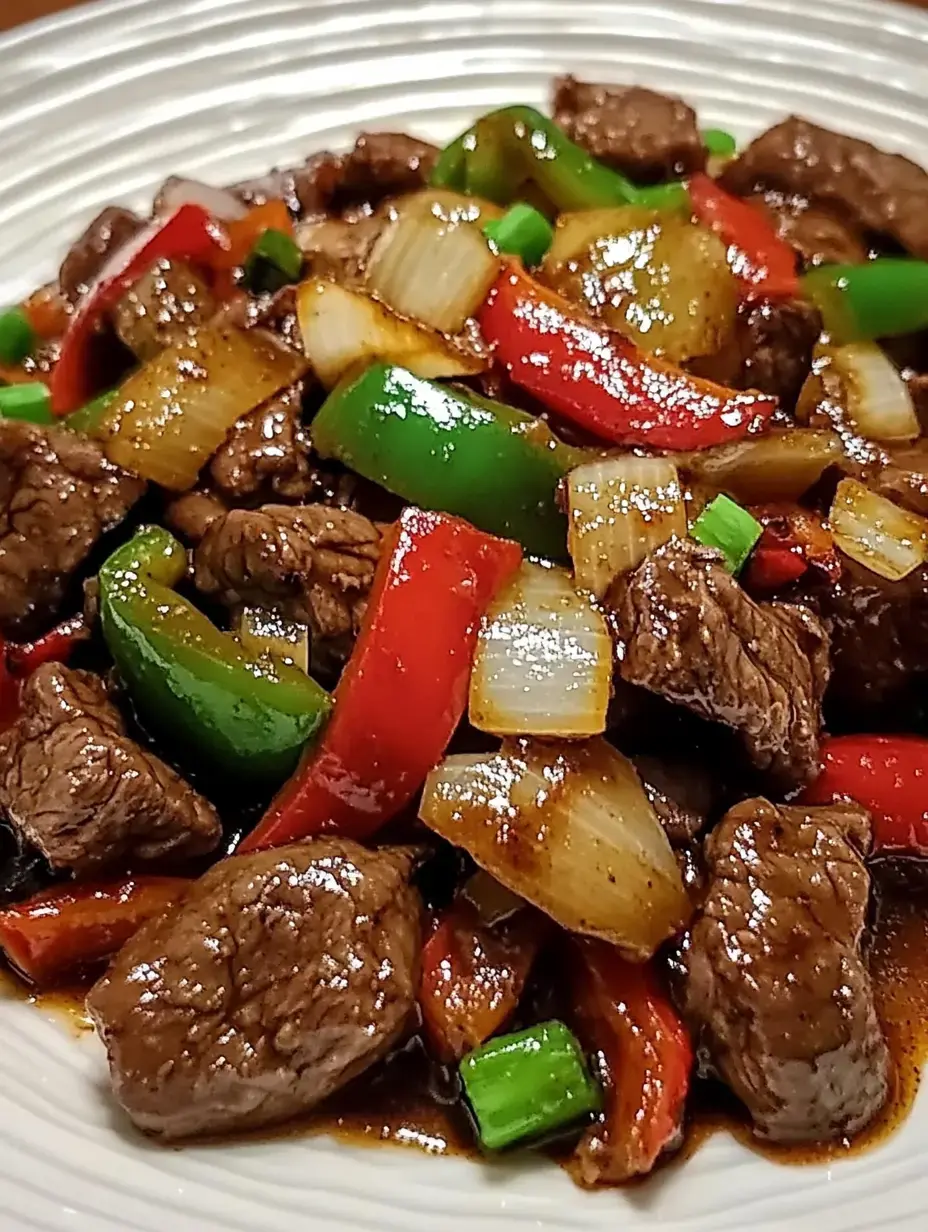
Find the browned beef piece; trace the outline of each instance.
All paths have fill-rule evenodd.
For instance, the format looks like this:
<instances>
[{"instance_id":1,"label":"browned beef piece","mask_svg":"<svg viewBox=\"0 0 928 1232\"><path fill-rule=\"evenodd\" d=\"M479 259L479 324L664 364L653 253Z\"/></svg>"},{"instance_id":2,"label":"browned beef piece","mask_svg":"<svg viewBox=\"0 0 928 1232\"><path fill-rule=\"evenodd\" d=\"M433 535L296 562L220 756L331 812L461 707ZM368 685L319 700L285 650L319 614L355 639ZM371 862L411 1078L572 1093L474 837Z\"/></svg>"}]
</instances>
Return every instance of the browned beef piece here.
<instances>
[{"instance_id":1,"label":"browned beef piece","mask_svg":"<svg viewBox=\"0 0 928 1232\"><path fill-rule=\"evenodd\" d=\"M164 522L184 540L194 544L200 542L212 522L224 516L228 508L213 492L196 489L180 495L170 501L164 509Z\"/></svg>"},{"instance_id":2,"label":"browned beef piece","mask_svg":"<svg viewBox=\"0 0 928 1232\"><path fill-rule=\"evenodd\" d=\"M15 637L28 637L43 629L55 614L72 574L80 567L100 536L120 522L145 489L145 483L107 462L99 445L63 428L46 428L0 417L0 633Z\"/></svg>"},{"instance_id":3,"label":"browned beef piece","mask_svg":"<svg viewBox=\"0 0 928 1232\"><path fill-rule=\"evenodd\" d=\"M338 218L316 218L300 224L296 233L296 240L304 256L306 275L326 276L342 282L356 282L360 280L374 243L384 225L384 210L376 215L349 220Z\"/></svg>"},{"instance_id":4,"label":"browned beef piece","mask_svg":"<svg viewBox=\"0 0 928 1232\"><path fill-rule=\"evenodd\" d=\"M924 516L928 516L928 440L921 438L908 445L886 446L860 442L860 447L854 450L855 456L843 459L840 468L842 472L857 479L894 502ZM814 416L809 422L815 422Z\"/></svg>"},{"instance_id":5,"label":"browned beef piece","mask_svg":"<svg viewBox=\"0 0 928 1232\"><path fill-rule=\"evenodd\" d=\"M61 266L59 274L59 286L66 299L73 303L78 301L103 268L112 255L143 228L145 222L131 211L120 207L112 206L104 209L71 247Z\"/></svg>"},{"instance_id":6,"label":"browned beef piece","mask_svg":"<svg viewBox=\"0 0 928 1232\"><path fill-rule=\"evenodd\" d=\"M712 776L703 762L674 755L633 754L632 758L646 793L669 840L676 847L684 846L705 828L713 809L716 797Z\"/></svg>"},{"instance_id":7,"label":"browned beef piece","mask_svg":"<svg viewBox=\"0 0 928 1232\"><path fill-rule=\"evenodd\" d=\"M762 799L751 799L733 808L705 841L709 880L705 903L682 947L682 1004L703 1058L748 1107L757 1136L780 1142L821 1141L851 1135L863 1128L883 1106L889 1086L889 1055L874 1007L871 982L859 950L867 916L870 879L863 860L870 846L869 816L857 805L777 807Z\"/></svg>"},{"instance_id":8,"label":"browned beef piece","mask_svg":"<svg viewBox=\"0 0 928 1232\"><path fill-rule=\"evenodd\" d=\"M753 204L767 216L779 236L792 246L806 267L829 263L859 263L867 260L868 252L864 238L859 229L830 207L809 202L806 198L786 195L773 191L751 197Z\"/></svg>"},{"instance_id":9,"label":"browned beef piece","mask_svg":"<svg viewBox=\"0 0 928 1232\"><path fill-rule=\"evenodd\" d=\"M154 861L181 860L214 850L221 835L219 819L211 804L186 784L172 769L128 737L120 713L109 701L100 678L51 662L39 668L25 683L22 694L22 716L0 736L0 807L25 840L40 850L54 868L89 876L104 868Z\"/></svg>"},{"instance_id":10,"label":"browned beef piece","mask_svg":"<svg viewBox=\"0 0 928 1232\"><path fill-rule=\"evenodd\" d=\"M382 1057L404 1034L416 1001L421 934L421 904L408 879L413 857L405 848L370 851L349 840L321 838L302 844L226 859L206 873L171 912L144 925L89 994L86 1004L107 1047L115 1094L138 1127L171 1139L209 1132L259 1128L308 1110Z\"/></svg>"},{"instance_id":11,"label":"browned beef piece","mask_svg":"<svg viewBox=\"0 0 928 1232\"><path fill-rule=\"evenodd\" d=\"M581 82L568 75L555 79L553 103L554 120L566 134L595 157L640 182L655 182L704 169L706 154L699 132L696 113L680 99L635 86L628 87L600 85Z\"/></svg>"},{"instance_id":12,"label":"browned beef piece","mask_svg":"<svg viewBox=\"0 0 928 1232\"><path fill-rule=\"evenodd\" d=\"M256 510L234 510L211 524L194 554L195 580L198 590L232 608L245 604L275 608L290 618L308 624L316 638L345 638L357 633L380 552L380 532L374 524L359 514L322 505L295 507L268 505Z\"/></svg>"},{"instance_id":13,"label":"browned beef piece","mask_svg":"<svg viewBox=\"0 0 928 1232\"><path fill-rule=\"evenodd\" d=\"M822 698L828 678L828 635L819 620L807 608L785 604L755 604L725 569L720 552L675 538L650 554L635 571L616 580L605 598L617 640L620 677L737 731L752 763L783 792L807 782L817 770Z\"/></svg>"},{"instance_id":14,"label":"browned beef piece","mask_svg":"<svg viewBox=\"0 0 928 1232\"><path fill-rule=\"evenodd\" d=\"M904 373L907 385L915 407L922 431L925 432L928 427L928 374L910 371Z\"/></svg>"},{"instance_id":15,"label":"browned beef piece","mask_svg":"<svg viewBox=\"0 0 928 1232\"><path fill-rule=\"evenodd\" d=\"M318 474L310 464L310 446L302 428L302 382L276 395L238 421L211 461L209 471L210 477L219 494L234 503L265 493L296 503L306 499L319 487Z\"/></svg>"},{"instance_id":16,"label":"browned beef piece","mask_svg":"<svg viewBox=\"0 0 928 1232\"><path fill-rule=\"evenodd\" d=\"M244 329L259 328L270 332L287 345L302 353L304 349L296 311L296 287L288 286L272 294L262 294L257 296L237 297L227 304L222 306L216 319L223 323Z\"/></svg>"},{"instance_id":17,"label":"browned beef piece","mask_svg":"<svg viewBox=\"0 0 928 1232\"><path fill-rule=\"evenodd\" d=\"M799 117L790 117L759 136L724 171L720 181L728 190L744 195L771 189L829 204L861 230L889 235L915 256L928 258L928 172L901 155L884 153L865 141L829 131Z\"/></svg>"},{"instance_id":18,"label":"browned beef piece","mask_svg":"<svg viewBox=\"0 0 928 1232\"><path fill-rule=\"evenodd\" d=\"M118 304L114 313L114 324L121 341L143 362L182 339L190 327L204 324L214 316L217 305L211 290L203 278L185 262L164 260L157 263L131 287Z\"/></svg>"}]
</instances>

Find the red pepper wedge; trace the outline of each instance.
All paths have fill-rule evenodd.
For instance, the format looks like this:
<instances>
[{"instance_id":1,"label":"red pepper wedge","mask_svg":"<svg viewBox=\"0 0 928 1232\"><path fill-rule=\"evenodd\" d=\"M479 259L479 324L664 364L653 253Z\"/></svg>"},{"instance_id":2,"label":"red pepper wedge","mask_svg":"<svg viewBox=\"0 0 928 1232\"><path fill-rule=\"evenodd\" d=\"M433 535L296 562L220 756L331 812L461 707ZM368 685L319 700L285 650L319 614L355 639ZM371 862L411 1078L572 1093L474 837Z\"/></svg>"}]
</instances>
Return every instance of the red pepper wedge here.
<instances>
[{"instance_id":1,"label":"red pepper wedge","mask_svg":"<svg viewBox=\"0 0 928 1232\"><path fill-rule=\"evenodd\" d=\"M799 579L806 572L808 565L802 554L789 544L782 542L768 526L764 531L751 554L743 583L750 589L760 591L774 591Z\"/></svg>"},{"instance_id":2,"label":"red pepper wedge","mask_svg":"<svg viewBox=\"0 0 928 1232\"><path fill-rule=\"evenodd\" d=\"M157 261L163 259L185 259L207 263L222 242L222 233L207 210L196 204L189 203L181 206L165 219L159 219L120 250L88 291L70 319L62 341L60 355L49 379L52 411L62 416L86 404L99 391L94 388L90 352L97 328L103 316L117 304L126 290Z\"/></svg>"},{"instance_id":3,"label":"red pepper wedge","mask_svg":"<svg viewBox=\"0 0 928 1232\"><path fill-rule=\"evenodd\" d=\"M11 964L37 986L47 985L75 970L103 961L118 950L147 919L162 912L180 897L191 883L187 878L148 876L131 876L110 882L89 882L43 892L30 899L0 911L0 944Z\"/></svg>"},{"instance_id":4,"label":"red pepper wedge","mask_svg":"<svg viewBox=\"0 0 928 1232\"><path fill-rule=\"evenodd\" d=\"M928 739L913 735L846 735L826 738L820 746L820 774L801 796L804 803L821 804L844 798L855 801L870 810L873 836L872 853L928 856Z\"/></svg>"},{"instance_id":5,"label":"red pepper wedge","mask_svg":"<svg viewBox=\"0 0 928 1232\"><path fill-rule=\"evenodd\" d=\"M36 640L26 643L8 643L7 648L7 661L12 672L18 677L25 678L45 663L52 662L67 663L77 645L89 639L90 633L82 616L76 616L60 624Z\"/></svg>"},{"instance_id":6,"label":"red pepper wedge","mask_svg":"<svg viewBox=\"0 0 928 1232\"><path fill-rule=\"evenodd\" d=\"M334 713L321 739L274 800L254 831L241 843L240 852L269 848L323 832L364 840L405 807L443 753L464 712L479 623L488 603L521 562L520 545L483 533L459 518L409 507L388 531L358 642L336 689Z\"/></svg>"},{"instance_id":7,"label":"red pepper wedge","mask_svg":"<svg viewBox=\"0 0 928 1232\"><path fill-rule=\"evenodd\" d=\"M737 440L762 429L776 408L776 399L753 391L734 391L693 376L643 352L629 340L584 318L579 310L533 280L511 261L503 270L479 313L480 328L514 383L571 422L607 442L689 452Z\"/></svg>"},{"instance_id":8,"label":"red pepper wedge","mask_svg":"<svg viewBox=\"0 0 928 1232\"><path fill-rule=\"evenodd\" d=\"M778 236L769 220L753 205L729 194L706 174L695 174L688 181L690 202L694 218L719 236L728 247L729 264L747 296L755 298L795 298L801 293L795 252L787 242Z\"/></svg>"},{"instance_id":9,"label":"red pepper wedge","mask_svg":"<svg viewBox=\"0 0 928 1232\"><path fill-rule=\"evenodd\" d=\"M600 940L572 939L568 946L569 970L576 1031L587 1052L601 1055L606 1099L602 1116L585 1133L569 1163L571 1172L582 1185L614 1184L649 1172L663 1152L674 1147L680 1139L693 1062L693 1050L689 1035L658 980L653 964L633 964L622 958L616 949Z\"/></svg>"}]
</instances>

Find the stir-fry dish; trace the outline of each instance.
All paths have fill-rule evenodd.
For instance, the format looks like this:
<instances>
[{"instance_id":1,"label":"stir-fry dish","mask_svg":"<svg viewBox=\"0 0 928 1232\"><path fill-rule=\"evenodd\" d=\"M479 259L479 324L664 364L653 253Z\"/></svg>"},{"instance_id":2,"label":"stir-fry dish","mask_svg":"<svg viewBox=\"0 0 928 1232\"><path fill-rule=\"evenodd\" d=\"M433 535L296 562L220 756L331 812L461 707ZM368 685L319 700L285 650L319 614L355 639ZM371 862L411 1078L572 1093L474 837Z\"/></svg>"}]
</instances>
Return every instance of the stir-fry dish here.
<instances>
[{"instance_id":1,"label":"stir-fry dish","mask_svg":"<svg viewBox=\"0 0 928 1232\"><path fill-rule=\"evenodd\" d=\"M137 1127L166 1141L267 1127L346 1098L363 1111L401 1060L483 1152L552 1143L580 1185L614 1184L647 1173L676 1149L701 1092L726 1088L759 1141L847 1144L891 1101L898 1071L871 967L871 937L887 871L913 900L928 844L924 694L928 635L928 174L909 160L791 117L742 148L675 97L563 78L555 83L552 118L521 104L488 113L442 151L404 134L362 134L353 148L223 189L173 177L159 190L149 218L110 206L70 248L56 281L0 315L0 946L15 976L36 990L93 979L85 1005L107 1050L114 1096Z\"/></svg>"}]
</instances>

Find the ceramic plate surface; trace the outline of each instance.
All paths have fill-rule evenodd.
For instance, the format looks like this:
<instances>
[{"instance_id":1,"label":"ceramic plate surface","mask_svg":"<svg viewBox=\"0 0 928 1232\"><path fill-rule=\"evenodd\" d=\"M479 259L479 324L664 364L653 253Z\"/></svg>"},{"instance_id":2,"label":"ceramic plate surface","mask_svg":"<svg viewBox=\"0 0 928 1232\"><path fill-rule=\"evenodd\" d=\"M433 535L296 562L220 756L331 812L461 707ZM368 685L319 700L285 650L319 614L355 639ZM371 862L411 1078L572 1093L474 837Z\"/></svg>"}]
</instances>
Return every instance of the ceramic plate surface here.
<instances>
[{"instance_id":1,"label":"ceramic plate surface","mask_svg":"<svg viewBox=\"0 0 928 1232\"><path fill-rule=\"evenodd\" d=\"M360 128L404 128L441 141L491 106L544 100L550 76L566 69L593 80L645 83L679 93L697 107L703 124L724 126L744 138L792 110L928 162L928 14L870 0L483 0L113 0L15 31L0 41L0 302L13 302L53 272L63 249L101 205L115 200L146 207L154 187L170 172L185 171L219 183L256 173L326 146L346 146ZM155 1147L130 1131L106 1098L101 1050L33 1007L4 1000L0 1004L0 1229L92 1232L568 1232L867 1232L928 1229L928 1095L901 1131L875 1152L824 1167L785 1168L762 1160L718 1135L690 1160L634 1190L584 1194L542 1159L487 1167L464 1160L427 1158L415 1150L351 1148L322 1139L294 1139L172 1151Z\"/></svg>"}]
</instances>

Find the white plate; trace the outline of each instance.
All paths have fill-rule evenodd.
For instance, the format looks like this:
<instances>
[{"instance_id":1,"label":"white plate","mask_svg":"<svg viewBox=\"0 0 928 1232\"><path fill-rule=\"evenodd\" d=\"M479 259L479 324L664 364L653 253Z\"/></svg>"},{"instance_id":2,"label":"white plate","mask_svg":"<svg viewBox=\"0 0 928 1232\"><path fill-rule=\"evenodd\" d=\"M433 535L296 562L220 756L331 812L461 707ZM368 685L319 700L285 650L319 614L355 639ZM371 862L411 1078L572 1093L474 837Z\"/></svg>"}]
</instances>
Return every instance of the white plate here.
<instances>
[{"instance_id":1,"label":"white plate","mask_svg":"<svg viewBox=\"0 0 928 1232\"><path fill-rule=\"evenodd\" d=\"M551 75L567 69L594 80L638 81L678 92L698 107L702 121L747 135L792 110L928 161L928 13L867 0L487 0L114 0L15 31L0 43L0 302L12 302L53 271L62 250L99 206L117 199L144 206L156 184L170 172L184 171L221 181L252 174L329 144L346 145L361 127L406 128L439 139L450 137L476 114L507 101L542 101ZM683 1166L665 1171L645 1187L585 1195L545 1160L486 1168L460 1159L432 1159L396 1148L364 1151L310 1138L170 1152L129 1132L106 1098L100 1051L26 1005L0 1003L0 1229L94 1232L472 1232L580 1232L657 1229L667 1232L869 1232L928 1228L928 1173L921 1157L928 1134L928 1097L888 1144L869 1154L825 1167L775 1167L718 1135Z\"/></svg>"}]
</instances>

